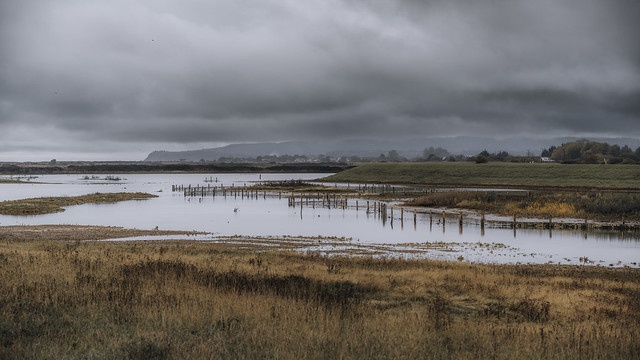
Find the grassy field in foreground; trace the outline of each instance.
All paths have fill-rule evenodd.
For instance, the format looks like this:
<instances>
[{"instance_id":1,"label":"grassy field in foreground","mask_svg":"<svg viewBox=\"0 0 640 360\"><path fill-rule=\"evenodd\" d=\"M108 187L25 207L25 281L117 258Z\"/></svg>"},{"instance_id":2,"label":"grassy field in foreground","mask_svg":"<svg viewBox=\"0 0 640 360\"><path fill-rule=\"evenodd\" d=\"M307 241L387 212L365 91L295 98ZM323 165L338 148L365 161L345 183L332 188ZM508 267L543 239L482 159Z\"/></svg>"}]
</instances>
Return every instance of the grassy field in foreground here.
<instances>
[{"instance_id":1,"label":"grassy field in foreground","mask_svg":"<svg viewBox=\"0 0 640 360\"><path fill-rule=\"evenodd\" d=\"M32 198L0 202L0 214L9 215L37 215L64 211L63 207L67 206L78 205L89 203L110 203L131 200L139 200L157 197L156 195L145 193L96 193L92 194L72 197L54 197Z\"/></svg>"},{"instance_id":2,"label":"grassy field in foreground","mask_svg":"<svg viewBox=\"0 0 640 360\"><path fill-rule=\"evenodd\" d=\"M632 165L606 165L574 164L570 165L537 163L531 164L493 162L482 164L466 162L455 162L453 163L381 163L363 164L351 169L346 170L325 179L330 181L419 184L438 185L469 186L504 186L538 188L559 187L581 187L611 189L617 188L640 189L640 166Z\"/></svg>"},{"instance_id":3,"label":"grassy field in foreground","mask_svg":"<svg viewBox=\"0 0 640 360\"><path fill-rule=\"evenodd\" d=\"M258 253L191 241L128 243L102 243L39 241L0 241L0 358L281 358L285 359L372 358L576 359L591 358L627 359L640 357L640 271L636 269L611 269L575 266L504 266L366 258L328 258L313 254L303 255L279 252Z\"/></svg>"}]
</instances>

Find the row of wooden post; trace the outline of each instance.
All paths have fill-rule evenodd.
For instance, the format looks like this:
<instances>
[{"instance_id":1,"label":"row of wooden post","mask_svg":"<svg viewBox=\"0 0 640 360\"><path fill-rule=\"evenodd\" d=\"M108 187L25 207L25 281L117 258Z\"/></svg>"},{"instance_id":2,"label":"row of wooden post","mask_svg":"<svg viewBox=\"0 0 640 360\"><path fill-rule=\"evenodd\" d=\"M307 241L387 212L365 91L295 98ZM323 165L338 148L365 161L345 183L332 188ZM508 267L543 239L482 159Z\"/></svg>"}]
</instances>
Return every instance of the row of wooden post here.
<instances>
[{"instance_id":1,"label":"row of wooden post","mask_svg":"<svg viewBox=\"0 0 640 360\"><path fill-rule=\"evenodd\" d=\"M225 197L229 194L237 198L239 196L243 198L257 198L261 197L266 199L267 195L267 190L255 190L245 187L226 187L223 185L217 186L209 184L207 186L195 185L172 185L172 192L182 192L185 197L200 197L221 195ZM326 194L316 193L314 197L307 193L296 196L292 191L289 197L289 205L295 207L296 205L296 198L300 199L299 204L309 206L316 207L316 199L321 207L347 209L349 198L346 196L339 196L335 194L324 193ZM366 214L372 213L379 214L386 222L387 207L386 203L373 201L373 205L367 199L366 204ZM366 191L375 188L377 185L358 185L358 191ZM514 213L511 223L511 227L515 230L518 226L518 218ZM575 228L581 228L585 230L589 228L588 220L585 218L583 225L576 224ZM480 220L481 229L484 233L485 219L485 214L482 212ZM627 227L624 216L622 217L621 225L614 227L623 230ZM390 189L395 192L394 187L387 185L378 185L377 188ZM549 218L548 224L544 228L553 229L553 219ZM442 210L442 219L443 225L446 221L446 212ZM461 226L463 222L463 214L459 212L459 225ZM359 201L355 199L355 208L357 212L360 208ZM401 221L404 221L404 208L400 208L401 214ZM417 222L417 217L416 210L413 210L414 222ZM433 212L429 211L430 222L433 222ZM393 221L393 206L391 209L391 221ZM282 192L278 192L278 198L282 199Z\"/></svg>"}]
</instances>

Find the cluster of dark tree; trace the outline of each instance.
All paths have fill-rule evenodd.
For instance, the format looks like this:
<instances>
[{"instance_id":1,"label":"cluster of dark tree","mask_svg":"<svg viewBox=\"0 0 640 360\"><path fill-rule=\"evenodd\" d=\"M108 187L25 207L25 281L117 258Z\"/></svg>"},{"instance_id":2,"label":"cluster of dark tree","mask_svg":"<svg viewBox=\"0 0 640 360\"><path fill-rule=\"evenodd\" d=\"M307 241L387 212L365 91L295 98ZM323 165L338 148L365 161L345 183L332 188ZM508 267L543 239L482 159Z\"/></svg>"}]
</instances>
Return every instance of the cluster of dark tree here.
<instances>
[{"instance_id":1,"label":"cluster of dark tree","mask_svg":"<svg viewBox=\"0 0 640 360\"><path fill-rule=\"evenodd\" d=\"M477 163L485 163L491 161L499 161L503 162L507 161L512 162L517 162L530 161L529 157L517 157L511 156L507 151L502 151L495 153L490 153L486 150L484 150L474 157L469 158L470 161L474 161Z\"/></svg>"},{"instance_id":2,"label":"cluster of dark tree","mask_svg":"<svg viewBox=\"0 0 640 360\"><path fill-rule=\"evenodd\" d=\"M458 161L462 161L467 159L467 157L460 155L456 155L449 153L446 149L439 147L428 147L423 150L422 156L417 156L409 159L409 158L400 156L396 150L392 150L387 153L387 155L381 154L376 158L367 160L369 161L396 162L405 162L409 161L418 162L434 162L451 161L449 162Z\"/></svg>"},{"instance_id":3,"label":"cluster of dark tree","mask_svg":"<svg viewBox=\"0 0 640 360\"><path fill-rule=\"evenodd\" d=\"M577 141L563 144L557 147L553 146L543 151L541 157L548 157L557 162L565 163L602 164L616 164L620 163L629 164L633 164L640 163L640 146L634 151L628 145L621 146L614 144L614 145L582 139Z\"/></svg>"}]
</instances>

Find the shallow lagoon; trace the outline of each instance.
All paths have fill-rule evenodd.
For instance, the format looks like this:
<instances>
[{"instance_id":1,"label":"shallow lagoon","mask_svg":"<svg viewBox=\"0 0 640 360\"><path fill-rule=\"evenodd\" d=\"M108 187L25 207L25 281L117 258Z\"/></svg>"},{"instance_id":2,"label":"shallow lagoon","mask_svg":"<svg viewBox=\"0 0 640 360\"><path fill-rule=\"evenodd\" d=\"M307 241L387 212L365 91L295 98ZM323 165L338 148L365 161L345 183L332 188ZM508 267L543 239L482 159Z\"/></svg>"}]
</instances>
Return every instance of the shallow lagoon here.
<instances>
[{"instance_id":1,"label":"shallow lagoon","mask_svg":"<svg viewBox=\"0 0 640 360\"><path fill-rule=\"evenodd\" d=\"M394 256L421 257L450 260L462 259L466 261L506 263L557 263L572 264L587 263L606 266L640 266L640 235L634 232L553 230L523 229L517 230L487 227L482 235L479 225L473 221L466 223L460 229L457 218L448 218L445 226L438 216L431 223L427 214L418 214L415 226L412 213L406 211L402 222L398 209L394 213L394 221L382 222L378 215L366 213L361 199L359 212L354 207L353 199L348 209L331 209L307 206L300 213L300 207L289 207L286 197L271 196L254 198L228 196L186 197L180 192L171 192L171 185L206 185L205 179L218 180L211 185L237 186L250 185L255 181L300 179L307 180L320 178L328 174L116 174L120 181L104 180L107 175L99 175L97 180L77 175L45 175L32 180L41 183L25 184L3 184L0 188L0 201L45 196L72 196L98 192L146 192L156 194L158 198L141 201L131 201L112 204L90 204L68 207L65 212L34 216L12 216L0 215L0 225L70 224L116 226L147 229L195 230L214 234L201 237L205 240L214 240L235 235L255 237L277 237L285 235L308 238L319 236L344 239L345 248L370 246Z\"/></svg>"}]
</instances>

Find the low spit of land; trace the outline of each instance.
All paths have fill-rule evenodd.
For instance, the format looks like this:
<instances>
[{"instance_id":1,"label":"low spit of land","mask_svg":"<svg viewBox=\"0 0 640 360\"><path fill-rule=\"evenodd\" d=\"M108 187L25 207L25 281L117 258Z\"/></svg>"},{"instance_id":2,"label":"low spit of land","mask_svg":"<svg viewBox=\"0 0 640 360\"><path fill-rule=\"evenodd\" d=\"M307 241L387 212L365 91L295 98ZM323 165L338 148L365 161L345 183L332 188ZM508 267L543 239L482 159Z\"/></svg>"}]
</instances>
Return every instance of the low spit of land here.
<instances>
[{"instance_id":1,"label":"low spit of land","mask_svg":"<svg viewBox=\"0 0 640 360\"><path fill-rule=\"evenodd\" d=\"M110 203L131 200L139 200L157 197L156 195L145 193L97 193L93 194L70 197L52 197L32 198L0 202L0 214L7 215L37 215L64 211L65 206L79 205L89 203Z\"/></svg>"},{"instance_id":2,"label":"low spit of land","mask_svg":"<svg viewBox=\"0 0 640 360\"><path fill-rule=\"evenodd\" d=\"M590 358L627 359L640 357L640 270L624 268L612 269L590 266L517 265L490 265L364 257L325 257L315 253L301 254L278 251L258 252L224 244L193 241L98 242L76 241L140 234L141 230L89 227L3 227L0 236L0 358L325 358L536 359L579 359Z\"/></svg>"},{"instance_id":3,"label":"low spit of land","mask_svg":"<svg viewBox=\"0 0 640 360\"><path fill-rule=\"evenodd\" d=\"M0 179L0 184L21 184L28 183L30 182L20 180L12 179Z\"/></svg>"},{"instance_id":4,"label":"low spit of land","mask_svg":"<svg viewBox=\"0 0 640 360\"><path fill-rule=\"evenodd\" d=\"M354 166L346 163L226 163L222 162L210 163L178 162L59 162L53 163L49 162L43 163L0 163L0 174L21 175L56 174L93 174L116 173L329 173L338 172Z\"/></svg>"}]
</instances>

